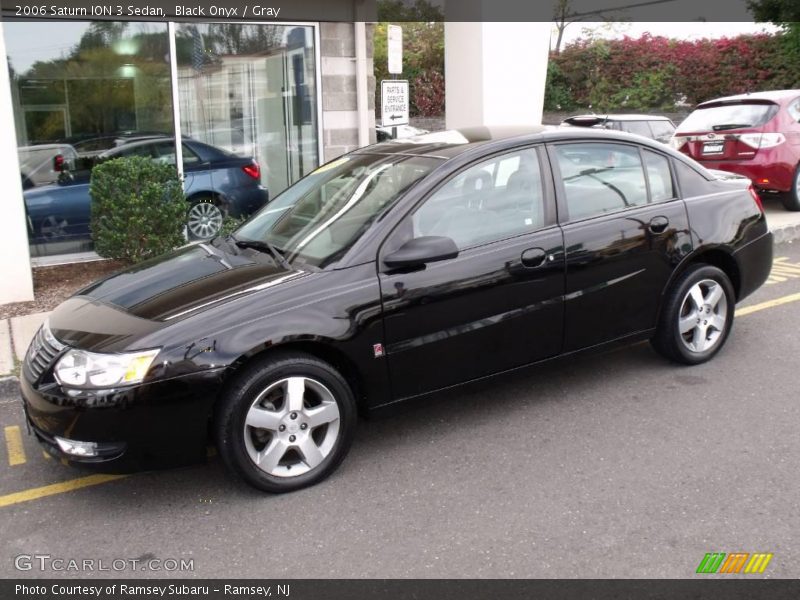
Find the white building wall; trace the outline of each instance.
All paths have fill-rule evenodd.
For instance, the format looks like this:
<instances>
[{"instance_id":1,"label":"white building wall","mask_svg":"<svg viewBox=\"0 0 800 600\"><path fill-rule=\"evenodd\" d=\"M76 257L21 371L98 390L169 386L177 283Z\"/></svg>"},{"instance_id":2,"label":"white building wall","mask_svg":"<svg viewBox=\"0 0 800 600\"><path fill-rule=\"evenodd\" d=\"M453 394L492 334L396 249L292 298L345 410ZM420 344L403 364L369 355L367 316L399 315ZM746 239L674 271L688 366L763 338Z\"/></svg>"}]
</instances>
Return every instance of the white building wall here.
<instances>
[{"instance_id":1,"label":"white building wall","mask_svg":"<svg viewBox=\"0 0 800 600\"><path fill-rule=\"evenodd\" d=\"M20 177L20 170L17 153L16 133L12 105L9 73L4 61L0 73L0 179L3 183L2 201L3 205L3 217L0 221L0 304L33 300L33 290L26 222ZM2 27L0 27L0 57L7 57Z\"/></svg>"},{"instance_id":2,"label":"white building wall","mask_svg":"<svg viewBox=\"0 0 800 600\"><path fill-rule=\"evenodd\" d=\"M528 125L541 124L549 47L550 24L541 22L500 23L490 22L446 22L445 31L446 125L448 129L481 125Z\"/></svg>"}]
</instances>

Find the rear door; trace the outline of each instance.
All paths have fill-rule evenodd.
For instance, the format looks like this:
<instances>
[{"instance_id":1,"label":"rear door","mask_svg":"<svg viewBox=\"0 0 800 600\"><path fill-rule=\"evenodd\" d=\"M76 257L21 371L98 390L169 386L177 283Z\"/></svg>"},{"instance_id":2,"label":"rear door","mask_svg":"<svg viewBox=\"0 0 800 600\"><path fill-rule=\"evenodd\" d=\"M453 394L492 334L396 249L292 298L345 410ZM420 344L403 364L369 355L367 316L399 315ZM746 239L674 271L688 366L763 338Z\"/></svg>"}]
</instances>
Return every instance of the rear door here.
<instances>
[{"instance_id":1,"label":"rear door","mask_svg":"<svg viewBox=\"0 0 800 600\"><path fill-rule=\"evenodd\" d=\"M661 295L675 266L691 248L687 212L677 193L669 158L665 155L633 144L585 141L553 144L548 149L556 180L559 203L559 217L564 231L566 256L565 333L564 352L576 350L654 328Z\"/></svg>"},{"instance_id":2,"label":"rear door","mask_svg":"<svg viewBox=\"0 0 800 600\"><path fill-rule=\"evenodd\" d=\"M553 356L561 351L563 324L564 261L562 232L556 223L554 197L549 177L543 177L542 157L536 147L505 152L470 166L450 178L411 213L389 237L381 251L381 258L416 236L445 236L454 239L460 254L453 259L432 263L412 272L392 271L382 266L379 274L384 315L386 354L395 398L414 396Z\"/></svg>"}]
</instances>

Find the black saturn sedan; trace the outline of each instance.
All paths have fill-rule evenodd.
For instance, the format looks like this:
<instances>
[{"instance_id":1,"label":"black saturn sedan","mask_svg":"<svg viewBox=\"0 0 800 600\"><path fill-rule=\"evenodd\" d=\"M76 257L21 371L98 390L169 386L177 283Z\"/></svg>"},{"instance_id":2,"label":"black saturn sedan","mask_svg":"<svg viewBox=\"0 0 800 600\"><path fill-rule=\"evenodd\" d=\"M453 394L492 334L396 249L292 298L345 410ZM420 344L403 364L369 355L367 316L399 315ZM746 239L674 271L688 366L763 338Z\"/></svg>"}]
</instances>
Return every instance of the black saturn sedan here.
<instances>
[{"instance_id":1,"label":"black saturn sedan","mask_svg":"<svg viewBox=\"0 0 800 600\"><path fill-rule=\"evenodd\" d=\"M92 284L59 306L35 337L25 359L21 381L25 409L32 431L50 452L70 460L123 469L182 462L202 456L212 440L227 466L253 486L271 492L286 492L319 482L338 468L351 445L359 411L368 413L410 399L587 349L648 339L657 352L678 363L695 364L710 360L723 346L732 327L735 304L763 284L771 268L772 240L758 196L744 183L718 180L697 163L659 143L620 132L541 127L524 129L474 128L374 144L326 164L284 192L231 235L185 247Z\"/></svg>"}]
</instances>

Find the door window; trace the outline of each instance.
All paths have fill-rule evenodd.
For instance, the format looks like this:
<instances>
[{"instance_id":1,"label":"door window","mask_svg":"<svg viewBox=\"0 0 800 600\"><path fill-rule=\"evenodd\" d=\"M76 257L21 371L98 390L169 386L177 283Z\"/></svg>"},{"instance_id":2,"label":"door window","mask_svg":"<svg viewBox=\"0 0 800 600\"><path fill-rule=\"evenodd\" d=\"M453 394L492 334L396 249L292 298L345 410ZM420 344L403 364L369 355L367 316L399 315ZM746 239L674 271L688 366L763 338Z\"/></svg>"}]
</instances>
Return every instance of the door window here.
<instances>
[{"instance_id":1,"label":"door window","mask_svg":"<svg viewBox=\"0 0 800 600\"><path fill-rule=\"evenodd\" d=\"M555 155L560 169L565 191L569 219L573 221L647 204L648 200L646 183L639 152L636 147L619 144L598 143L561 144L555 147Z\"/></svg>"},{"instance_id":2,"label":"door window","mask_svg":"<svg viewBox=\"0 0 800 600\"><path fill-rule=\"evenodd\" d=\"M651 202L660 202L670 200L675 198L674 187L668 160L665 156L649 151L643 151L644 158L650 187L651 198Z\"/></svg>"},{"instance_id":3,"label":"door window","mask_svg":"<svg viewBox=\"0 0 800 600\"><path fill-rule=\"evenodd\" d=\"M453 238L458 248L462 249L532 231L542 227L545 223L542 185L539 161L535 149L525 149L484 161L459 173L431 196L412 216L413 237L442 236Z\"/></svg>"}]
</instances>

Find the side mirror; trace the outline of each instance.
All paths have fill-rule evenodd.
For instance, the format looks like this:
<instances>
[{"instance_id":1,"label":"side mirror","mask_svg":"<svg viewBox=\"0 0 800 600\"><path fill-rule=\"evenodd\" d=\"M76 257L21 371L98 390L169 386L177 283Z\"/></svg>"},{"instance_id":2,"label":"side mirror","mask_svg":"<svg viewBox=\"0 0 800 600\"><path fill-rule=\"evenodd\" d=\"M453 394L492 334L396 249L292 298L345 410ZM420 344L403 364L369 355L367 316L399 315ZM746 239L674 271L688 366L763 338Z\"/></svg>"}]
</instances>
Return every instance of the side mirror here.
<instances>
[{"instance_id":1,"label":"side mirror","mask_svg":"<svg viewBox=\"0 0 800 600\"><path fill-rule=\"evenodd\" d=\"M430 263L458 257L459 250L452 238L440 236L425 236L409 240L397 250L384 258L384 264L391 269L417 267Z\"/></svg>"}]
</instances>

